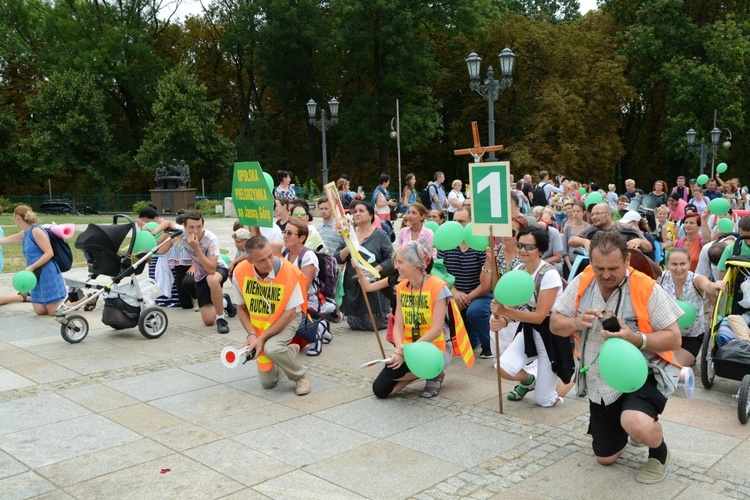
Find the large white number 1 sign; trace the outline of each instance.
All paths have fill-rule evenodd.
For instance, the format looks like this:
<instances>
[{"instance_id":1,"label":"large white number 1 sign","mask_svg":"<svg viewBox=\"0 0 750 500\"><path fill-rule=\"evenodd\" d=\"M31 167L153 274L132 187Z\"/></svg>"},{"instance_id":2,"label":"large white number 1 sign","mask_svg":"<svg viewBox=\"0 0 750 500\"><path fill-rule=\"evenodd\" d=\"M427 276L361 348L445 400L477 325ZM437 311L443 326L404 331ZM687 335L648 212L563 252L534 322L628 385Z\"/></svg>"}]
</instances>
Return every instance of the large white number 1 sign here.
<instances>
[{"instance_id":1,"label":"large white number 1 sign","mask_svg":"<svg viewBox=\"0 0 750 500\"><path fill-rule=\"evenodd\" d=\"M501 191L500 172L495 171L484 177L481 181L477 183L477 195L489 187L490 201L490 213L492 218L501 218L502 214Z\"/></svg>"}]
</instances>

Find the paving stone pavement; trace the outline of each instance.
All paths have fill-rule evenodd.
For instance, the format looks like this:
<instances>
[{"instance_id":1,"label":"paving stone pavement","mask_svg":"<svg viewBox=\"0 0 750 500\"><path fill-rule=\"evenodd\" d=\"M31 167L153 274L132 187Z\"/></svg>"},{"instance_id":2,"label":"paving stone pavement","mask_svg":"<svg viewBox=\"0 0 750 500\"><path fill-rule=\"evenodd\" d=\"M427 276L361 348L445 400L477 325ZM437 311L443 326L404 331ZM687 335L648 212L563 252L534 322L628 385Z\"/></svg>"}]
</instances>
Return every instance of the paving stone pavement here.
<instances>
[{"instance_id":1,"label":"paving stone pavement","mask_svg":"<svg viewBox=\"0 0 750 500\"><path fill-rule=\"evenodd\" d=\"M656 485L640 485L633 477L646 459L644 448L628 448L616 464L608 467L596 465L587 434L587 403L572 396L553 408L538 408L530 401L504 402L504 414L498 413L497 384L491 360L478 359L471 371L457 361L450 365L441 394L433 399L420 398L421 382L388 400L377 400L369 389L378 368L358 369L361 363L381 356L372 332L353 332L343 324L333 325L334 338L319 357L300 356L312 383L312 393L301 398L294 394L294 384L283 379L274 390L263 390L258 382L255 362L229 370L219 363L219 352L227 345L240 347L244 338L238 319L230 319L231 334L218 336L214 327L203 327L198 312L168 309L170 327L161 339L147 340L136 329L115 331L101 324L101 302L96 310L85 314L92 330L81 344L70 345L59 336L59 325L51 318L35 317L27 304L0 306L0 498L406 498L429 499L478 498L618 498L649 495L654 498L750 498L749 427L739 424L735 398L739 382L719 378L711 391L698 386L693 400L673 395L661 419L673 459L666 481ZM230 249L231 219L208 219L207 226ZM0 294L13 293L10 275L0 275ZM84 269L73 269L67 276L85 278Z\"/></svg>"}]
</instances>

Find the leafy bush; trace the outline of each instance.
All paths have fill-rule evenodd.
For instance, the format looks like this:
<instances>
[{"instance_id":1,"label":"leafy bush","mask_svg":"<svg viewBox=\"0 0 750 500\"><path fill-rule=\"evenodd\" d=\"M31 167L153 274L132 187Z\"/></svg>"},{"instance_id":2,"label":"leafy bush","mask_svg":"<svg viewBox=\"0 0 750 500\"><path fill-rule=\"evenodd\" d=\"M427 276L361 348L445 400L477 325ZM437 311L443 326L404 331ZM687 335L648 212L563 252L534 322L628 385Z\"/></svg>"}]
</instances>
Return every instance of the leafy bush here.
<instances>
[{"instance_id":1,"label":"leafy bush","mask_svg":"<svg viewBox=\"0 0 750 500\"><path fill-rule=\"evenodd\" d=\"M306 198L309 200L313 200L319 198L321 194L321 191L316 184L312 178L309 178L302 186L306 193Z\"/></svg>"},{"instance_id":2,"label":"leafy bush","mask_svg":"<svg viewBox=\"0 0 750 500\"><path fill-rule=\"evenodd\" d=\"M149 206L150 206L151 202L147 200L143 200L141 201L135 202L132 207L134 215L138 216L143 209Z\"/></svg>"},{"instance_id":3,"label":"leafy bush","mask_svg":"<svg viewBox=\"0 0 750 500\"><path fill-rule=\"evenodd\" d=\"M5 214L12 214L12 213L17 206L21 204L22 203L13 203L9 201L10 200L4 198L0 198L0 207L2 207L2 213Z\"/></svg>"},{"instance_id":4,"label":"leafy bush","mask_svg":"<svg viewBox=\"0 0 750 500\"><path fill-rule=\"evenodd\" d=\"M221 216L221 214L215 214L215 206L219 205L223 206L223 201L217 200L203 200L201 201L196 201L195 205L195 209L201 213L204 218Z\"/></svg>"}]
</instances>

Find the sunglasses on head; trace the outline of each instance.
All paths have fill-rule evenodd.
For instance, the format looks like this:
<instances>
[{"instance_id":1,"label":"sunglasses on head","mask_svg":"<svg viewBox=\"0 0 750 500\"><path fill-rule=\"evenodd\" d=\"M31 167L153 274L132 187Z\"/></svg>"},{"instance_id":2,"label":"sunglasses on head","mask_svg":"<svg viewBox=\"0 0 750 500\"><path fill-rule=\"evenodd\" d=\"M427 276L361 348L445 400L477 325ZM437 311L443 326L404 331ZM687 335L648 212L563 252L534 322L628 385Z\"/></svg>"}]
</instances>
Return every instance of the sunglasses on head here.
<instances>
[{"instance_id":1,"label":"sunglasses on head","mask_svg":"<svg viewBox=\"0 0 750 500\"><path fill-rule=\"evenodd\" d=\"M283 233L288 236L296 235L299 234L290 230L287 230Z\"/></svg>"},{"instance_id":2,"label":"sunglasses on head","mask_svg":"<svg viewBox=\"0 0 750 500\"><path fill-rule=\"evenodd\" d=\"M523 249L527 251L529 251L537 249L539 247L535 244L521 243L520 242L516 244L516 245L518 249Z\"/></svg>"}]
</instances>

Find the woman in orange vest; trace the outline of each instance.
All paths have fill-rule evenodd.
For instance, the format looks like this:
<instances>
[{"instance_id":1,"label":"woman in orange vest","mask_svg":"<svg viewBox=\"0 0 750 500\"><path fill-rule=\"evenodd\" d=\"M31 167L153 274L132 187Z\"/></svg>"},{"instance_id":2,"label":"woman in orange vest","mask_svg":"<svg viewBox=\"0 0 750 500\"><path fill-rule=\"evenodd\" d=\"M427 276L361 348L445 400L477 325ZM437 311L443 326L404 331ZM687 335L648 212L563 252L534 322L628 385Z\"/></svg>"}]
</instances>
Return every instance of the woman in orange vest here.
<instances>
[{"instance_id":1,"label":"woman in orange vest","mask_svg":"<svg viewBox=\"0 0 750 500\"><path fill-rule=\"evenodd\" d=\"M418 378L410 372L403 358L403 345L413 342L433 342L444 354L444 366L449 365L452 355L452 349L446 349L446 339L448 332L445 320L451 294L444 281L437 277L429 274L432 267L432 255L425 245L412 241L401 247L395 256L395 266L402 280L396 287L397 296L393 339L395 347L389 361L373 383L373 392L379 398L385 398L399 391ZM426 382L422 396L429 398L438 395L444 376L444 370L437 377Z\"/></svg>"}]
</instances>

